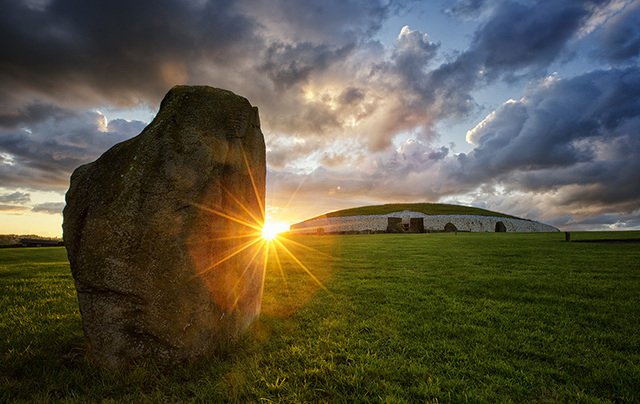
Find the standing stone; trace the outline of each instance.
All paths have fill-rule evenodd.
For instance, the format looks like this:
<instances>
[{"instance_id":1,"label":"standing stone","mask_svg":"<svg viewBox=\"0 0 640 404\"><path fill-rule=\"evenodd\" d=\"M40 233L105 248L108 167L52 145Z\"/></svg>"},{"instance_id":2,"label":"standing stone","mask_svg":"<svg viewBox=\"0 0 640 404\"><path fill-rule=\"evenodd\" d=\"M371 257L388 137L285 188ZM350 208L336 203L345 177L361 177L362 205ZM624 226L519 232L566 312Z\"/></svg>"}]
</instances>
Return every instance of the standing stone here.
<instances>
[{"instance_id":1,"label":"standing stone","mask_svg":"<svg viewBox=\"0 0 640 404\"><path fill-rule=\"evenodd\" d=\"M146 359L175 363L215 353L241 333L259 313L262 293L264 262L259 230L264 216L265 174L265 146L257 110L246 99L228 91L204 86L176 86L166 95L154 120L136 137L114 146L94 162L80 167L73 173L64 211L64 238L77 291L84 332L89 342L91 356L99 366L118 368Z\"/></svg>"}]
</instances>

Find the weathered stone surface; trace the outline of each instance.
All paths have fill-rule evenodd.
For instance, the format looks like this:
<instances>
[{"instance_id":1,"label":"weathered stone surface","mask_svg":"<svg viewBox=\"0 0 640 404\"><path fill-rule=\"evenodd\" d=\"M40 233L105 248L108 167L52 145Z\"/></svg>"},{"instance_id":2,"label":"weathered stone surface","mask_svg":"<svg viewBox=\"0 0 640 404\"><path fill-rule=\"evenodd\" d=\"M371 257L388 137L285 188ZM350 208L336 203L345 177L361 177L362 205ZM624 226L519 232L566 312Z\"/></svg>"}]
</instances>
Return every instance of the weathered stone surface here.
<instances>
[{"instance_id":1,"label":"weathered stone surface","mask_svg":"<svg viewBox=\"0 0 640 404\"><path fill-rule=\"evenodd\" d=\"M246 99L224 90L207 87L177 86L166 95L157 116L137 137L116 145L94 162L80 167L73 173L64 212L64 238L77 291L83 326L93 359L100 365L112 368L122 367L141 359L158 359L173 363L214 353L241 333L259 313L262 290L263 264L258 232L264 213L265 173L265 146L257 111Z\"/></svg>"}]
</instances>

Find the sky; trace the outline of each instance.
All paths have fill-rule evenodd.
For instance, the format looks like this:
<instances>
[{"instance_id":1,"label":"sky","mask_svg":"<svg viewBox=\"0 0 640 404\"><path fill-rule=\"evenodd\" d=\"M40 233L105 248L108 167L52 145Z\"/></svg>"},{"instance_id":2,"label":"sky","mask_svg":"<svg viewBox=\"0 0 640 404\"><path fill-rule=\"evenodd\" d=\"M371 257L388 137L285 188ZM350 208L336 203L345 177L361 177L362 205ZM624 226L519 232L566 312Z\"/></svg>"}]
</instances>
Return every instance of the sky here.
<instances>
[{"instance_id":1,"label":"sky","mask_svg":"<svg viewBox=\"0 0 640 404\"><path fill-rule=\"evenodd\" d=\"M361 205L400 202L434 202L467 204L548 223L565 230L640 229L640 0L579 1L535 0L384 1L368 0L218 0L0 0L0 193L0 233L61 235L62 209L70 175L76 167L94 160L113 145L136 135L152 120L165 93L175 84L208 85L231 90L258 106L267 148L267 215L270 220L293 223L328 211Z\"/></svg>"}]
</instances>

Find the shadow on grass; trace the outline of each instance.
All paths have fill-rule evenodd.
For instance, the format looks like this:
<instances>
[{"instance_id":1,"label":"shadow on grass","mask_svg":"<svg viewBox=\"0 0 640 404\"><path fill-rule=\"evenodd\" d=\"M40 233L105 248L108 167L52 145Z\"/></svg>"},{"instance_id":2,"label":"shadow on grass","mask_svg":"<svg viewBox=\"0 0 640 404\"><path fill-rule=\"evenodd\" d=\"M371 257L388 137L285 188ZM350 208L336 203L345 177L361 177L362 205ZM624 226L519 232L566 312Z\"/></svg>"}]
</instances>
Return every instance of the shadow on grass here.
<instances>
[{"instance_id":1,"label":"shadow on grass","mask_svg":"<svg viewBox=\"0 0 640 404\"><path fill-rule=\"evenodd\" d=\"M575 240L571 241L574 243L593 243L616 244L640 244L640 239L636 238L629 238L625 239L601 239Z\"/></svg>"},{"instance_id":2,"label":"shadow on grass","mask_svg":"<svg viewBox=\"0 0 640 404\"><path fill-rule=\"evenodd\" d=\"M238 365L252 352L259 350L260 340L248 335L214 356L205 357L192 362L175 365L170 365L157 361L141 361L126 369L115 371L102 369L92 364L84 338L76 329L73 335L62 335L49 332L22 335L31 342L18 348L12 348L3 354L0 376L2 387L0 391L0 402L47 402L65 400L92 402L105 400L126 401L154 401L154 397L163 400L229 400L229 394L239 397L244 395L246 383L254 381L241 371L243 367ZM259 334L269 334L268 326L260 325Z\"/></svg>"}]
</instances>

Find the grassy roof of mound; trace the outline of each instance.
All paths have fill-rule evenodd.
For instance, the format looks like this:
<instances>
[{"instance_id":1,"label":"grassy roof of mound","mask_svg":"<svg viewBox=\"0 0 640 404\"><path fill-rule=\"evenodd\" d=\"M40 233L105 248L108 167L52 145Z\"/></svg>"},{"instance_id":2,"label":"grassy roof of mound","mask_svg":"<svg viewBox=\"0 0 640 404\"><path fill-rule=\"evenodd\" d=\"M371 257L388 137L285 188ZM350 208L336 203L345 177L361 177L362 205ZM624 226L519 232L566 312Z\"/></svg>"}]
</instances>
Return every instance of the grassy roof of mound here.
<instances>
[{"instance_id":1,"label":"grassy roof of mound","mask_svg":"<svg viewBox=\"0 0 640 404\"><path fill-rule=\"evenodd\" d=\"M427 215L471 215L501 217L519 219L518 217L475 207L458 205L435 203L396 203L392 204L365 206L346 209L330 212L308 220L312 220L327 217L338 217L368 215L383 215L404 210L423 213Z\"/></svg>"}]
</instances>

